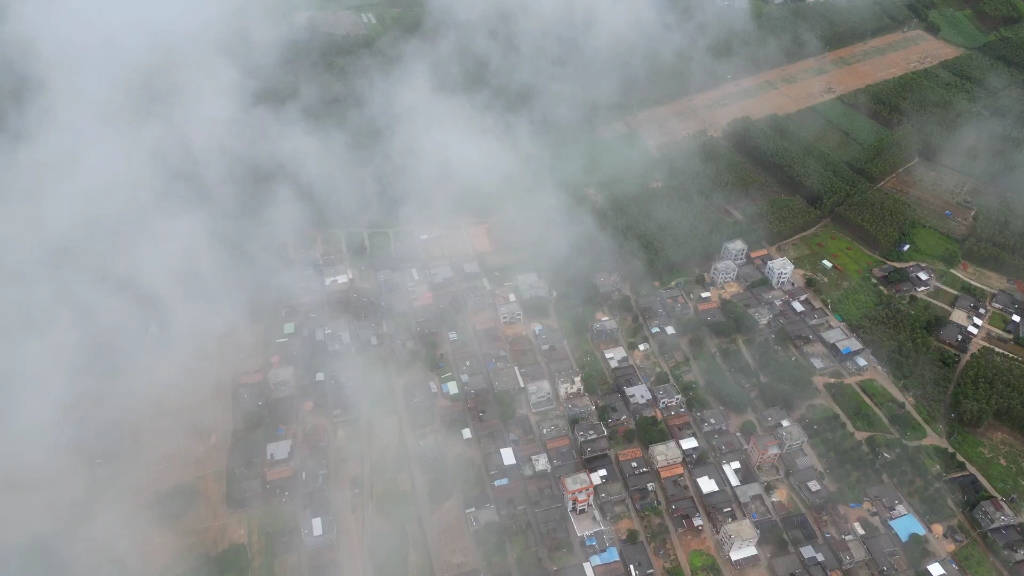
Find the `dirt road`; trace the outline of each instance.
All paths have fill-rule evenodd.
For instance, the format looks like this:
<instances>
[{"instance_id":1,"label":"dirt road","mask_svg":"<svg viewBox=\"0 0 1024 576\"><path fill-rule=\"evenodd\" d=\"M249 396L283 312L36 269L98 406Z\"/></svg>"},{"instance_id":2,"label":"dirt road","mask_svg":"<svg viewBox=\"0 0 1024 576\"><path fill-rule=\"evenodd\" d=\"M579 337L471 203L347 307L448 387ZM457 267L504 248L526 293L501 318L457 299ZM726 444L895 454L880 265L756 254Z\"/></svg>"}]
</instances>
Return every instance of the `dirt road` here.
<instances>
[{"instance_id":1,"label":"dirt road","mask_svg":"<svg viewBox=\"0 0 1024 576\"><path fill-rule=\"evenodd\" d=\"M960 54L963 50L947 44L921 31L887 35L743 79L658 107L642 111L625 119L625 125L638 133L653 151L704 129L713 134L718 134L730 120L746 116L755 118L775 113L787 114L878 82L933 65Z\"/></svg>"}]
</instances>

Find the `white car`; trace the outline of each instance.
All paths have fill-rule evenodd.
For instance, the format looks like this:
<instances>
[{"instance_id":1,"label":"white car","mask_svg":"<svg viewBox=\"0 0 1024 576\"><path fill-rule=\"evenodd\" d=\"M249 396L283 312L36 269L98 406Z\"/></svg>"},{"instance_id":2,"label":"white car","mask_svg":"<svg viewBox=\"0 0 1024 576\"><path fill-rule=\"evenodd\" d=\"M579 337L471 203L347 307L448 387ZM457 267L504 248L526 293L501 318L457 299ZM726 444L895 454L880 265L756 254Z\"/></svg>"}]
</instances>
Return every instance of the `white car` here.
<instances>
[{"instance_id":1,"label":"white car","mask_svg":"<svg viewBox=\"0 0 1024 576\"><path fill-rule=\"evenodd\" d=\"M458 340L458 336L456 332L453 331L448 333L449 342L450 341L456 341Z\"/></svg>"}]
</instances>

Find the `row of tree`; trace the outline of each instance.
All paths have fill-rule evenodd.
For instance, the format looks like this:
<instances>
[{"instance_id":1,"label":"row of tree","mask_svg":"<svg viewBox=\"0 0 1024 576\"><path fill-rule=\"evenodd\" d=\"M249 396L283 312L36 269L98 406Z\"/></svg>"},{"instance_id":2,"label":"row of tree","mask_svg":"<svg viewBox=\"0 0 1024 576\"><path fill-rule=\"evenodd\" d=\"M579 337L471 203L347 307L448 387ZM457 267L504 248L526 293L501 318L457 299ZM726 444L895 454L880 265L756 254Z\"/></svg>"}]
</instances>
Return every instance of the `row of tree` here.
<instances>
[{"instance_id":1,"label":"row of tree","mask_svg":"<svg viewBox=\"0 0 1024 576\"><path fill-rule=\"evenodd\" d=\"M916 224L914 209L907 201L894 194L875 188L848 200L835 214L836 220L843 224L861 240L875 250L892 259L898 258L897 249L900 244L909 237L911 231Z\"/></svg>"},{"instance_id":2,"label":"row of tree","mask_svg":"<svg viewBox=\"0 0 1024 576\"><path fill-rule=\"evenodd\" d=\"M774 115L764 119L756 121L749 118L741 118L730 123L725 132L725 138L735 148L746 155L772 175L792 186L800 196L823 213L830 214L850 197L870 189L870 184L852 171L841 161L786 125L786 120Z\"/></svg>"}]
</instances>

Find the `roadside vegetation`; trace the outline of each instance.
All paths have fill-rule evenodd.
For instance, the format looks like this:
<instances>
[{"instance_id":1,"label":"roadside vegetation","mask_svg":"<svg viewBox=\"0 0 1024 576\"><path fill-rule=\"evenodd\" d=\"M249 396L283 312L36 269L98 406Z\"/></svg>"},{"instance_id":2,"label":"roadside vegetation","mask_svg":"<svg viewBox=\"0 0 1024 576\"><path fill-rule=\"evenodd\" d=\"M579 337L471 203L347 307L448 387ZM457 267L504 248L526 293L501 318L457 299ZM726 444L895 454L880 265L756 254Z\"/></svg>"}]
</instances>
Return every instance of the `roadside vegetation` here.
<instances>
[{"instance_id":1,"label":"roadside vegetation","mask_svg":"<svg viewBox=\"0 0 1024 576\"><path fill-rule=\"evenodd\" d=\"M890 434L891 430L872 408L864 400L853 385L842 382L831 382L825 384L826 390L841 410L846 414L847 418L856 430L864 432Z\"/></svg>"}]
</instances>

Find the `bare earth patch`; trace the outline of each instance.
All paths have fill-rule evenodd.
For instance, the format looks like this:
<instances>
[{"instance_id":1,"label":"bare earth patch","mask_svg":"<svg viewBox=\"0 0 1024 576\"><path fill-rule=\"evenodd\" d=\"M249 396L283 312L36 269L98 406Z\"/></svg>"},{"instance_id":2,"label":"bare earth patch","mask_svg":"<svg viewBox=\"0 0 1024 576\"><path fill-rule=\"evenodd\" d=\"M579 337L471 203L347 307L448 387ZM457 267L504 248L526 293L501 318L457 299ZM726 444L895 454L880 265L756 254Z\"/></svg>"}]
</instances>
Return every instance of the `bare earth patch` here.
<instances>
[{"instance_id":1,"label":"bare earth patch","mask_svg":"<svg viewBox=\"0 0 1024 576\"><path fill-rule=\"evenodd\" d=\"M653 151L702 130L718 135L729 121L746 116L756 118L772 114L788 114L878 82L933 65L962 53L961 49L945 43L921 31L887 35L727 84L720 87L661 106L642 111L625 119L626 126L640 134Z\"/></svg>"}]
</instances>

